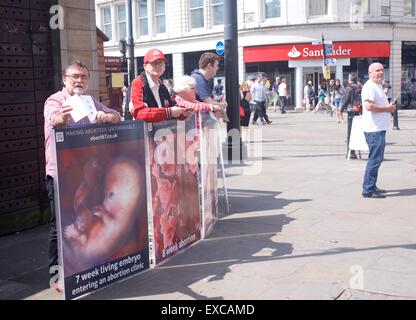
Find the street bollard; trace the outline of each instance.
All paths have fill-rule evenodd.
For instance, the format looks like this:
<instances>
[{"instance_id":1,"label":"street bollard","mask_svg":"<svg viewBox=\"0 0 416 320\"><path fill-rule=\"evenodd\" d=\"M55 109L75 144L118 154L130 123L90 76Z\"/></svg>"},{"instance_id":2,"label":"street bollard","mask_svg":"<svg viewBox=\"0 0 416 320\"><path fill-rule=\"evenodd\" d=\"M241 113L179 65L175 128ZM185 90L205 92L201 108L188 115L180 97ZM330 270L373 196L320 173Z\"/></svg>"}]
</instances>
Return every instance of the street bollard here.
<instances>
[{"instance_id":1,"label":"street bollard","mask_svg":"<svg viewBox=\"0 0 416 320\"><path fill-rule=\"evenodd\" d=\"M398 120L398 108L396 108L396 109L393 113L393 130L400 130Z\"/></svg>"},{"instance_id":2,"label":"street bollard","mask_svg":"<svg viewBox=\"0 0 416 320\"><path fill-rule=\"evenodd\" d=\"M348 116L347 135L347 153L346 157L348 157L349 145L351 133L351 131L353 119L355 115L355 111L353 110L349 111L347 111ZM355 150L351 150L350 157L350 159L357 159L357 157L355 153Z\"/></svg>"}]
</instances>

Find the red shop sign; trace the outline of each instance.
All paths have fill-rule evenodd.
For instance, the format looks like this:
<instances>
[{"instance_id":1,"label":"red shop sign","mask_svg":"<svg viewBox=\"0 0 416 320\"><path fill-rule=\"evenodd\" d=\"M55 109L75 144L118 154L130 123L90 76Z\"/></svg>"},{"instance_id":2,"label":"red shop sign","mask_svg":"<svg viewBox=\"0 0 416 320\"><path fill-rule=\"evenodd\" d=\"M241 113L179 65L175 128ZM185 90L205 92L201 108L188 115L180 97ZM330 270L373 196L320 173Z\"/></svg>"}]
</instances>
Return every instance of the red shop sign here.
<instances>
[{"instance_id":1,"label":"red shop sign","mask_svg":"<svg viewBox=\"0 0 416 320\"><path fill-rule=\"evenodd\" d=\"M322 59L323 57L322 51L323 51L322 45L302 44L291 44L287 45L280 45L268 46L250 47L244 48L244 63L257 62L300 60ZM381 57L390 57L390 42L333 42L333 53L326 56L329 58L358 58Z\"/></svg>"}]
</instances>

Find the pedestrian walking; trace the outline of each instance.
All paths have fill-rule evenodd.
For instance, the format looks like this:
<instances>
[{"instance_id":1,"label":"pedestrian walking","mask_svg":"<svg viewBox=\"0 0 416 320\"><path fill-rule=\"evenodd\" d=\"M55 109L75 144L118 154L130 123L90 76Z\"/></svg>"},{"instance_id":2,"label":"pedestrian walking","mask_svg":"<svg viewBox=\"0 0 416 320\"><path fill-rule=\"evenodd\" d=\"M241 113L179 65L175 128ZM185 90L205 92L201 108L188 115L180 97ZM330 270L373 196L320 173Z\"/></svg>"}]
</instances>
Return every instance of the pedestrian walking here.
<instances>
[{"instance_id":1,"label":"pedestrian walking","mask_svg":"<svg viewBox=\"0 0 416 320\"><path fill-rule=\"evenodd\" d=\"M325 101L328 94L326 90L326 86L322 84L323 85L318 86L318 102L313 112L316 113L321 109L319 108L325 107L327 106L326 101Z\"/></svg>"},{"instance_id":2,"label":"pedestrian walking","mask_svg":"<svg viewBox=\"0 0 416 320\"><path fill-rule=\"evenodd\" d=\"M275 97L273 102L274 112L278 111L277 110L277 106L281 105L280 104L279 99L279 86L281 82L280 79L280 77L276 77L275 81L272 86L272 88L275 93Z\"/></svg>"},{"instance_id":3,"label":"pedestrian walking","mask_svg":"<svg viewBox=\"0 0 416 320\"><path fill-rule=\"evenodd\" d=\"M280 102L281 113L284 114L286 113L286 108L288 96L288 89L287 85L286 80L285 78L282 78L278 89Z\"/></svg>"},{"instance_id":4,"label":"pedestrian walking","mask_svg":"<svg viewBox=\"0 0 416 320\"><path fill-rule=\"evenodd\" d=\"M308 82L304 89L305 101L306 99L305 104L306 110L307 112L312 111L313 111L315 103L315 100L316 96L315 91L312 85L312 81L308 81Z\"/></svg>"},{"instance_id":5,"label":"pedestrian walking","mask_svg":"<svg viewBox=\"0 0 416 320\"><path fill-rule=\"evenodd\" d=\"M248 129L251 116L251 110L250 101L252 100L251 93L249 87L246 83L243 83L240 87L240 95L241 99L240 101L240 105L244 110L244 116L240 118L241 137L244 142L248 141Z\"/></svg>"},{"instance_id":6,"label":"pedestrian walking","mask_svg":"<svg viewBox=\"0 0 416 320\"><path fill-rule=\"evenodd\" d=\"M337 118L337 123L344 123L343 115L341 111L342 103L342 101L345 95L345 90L341 83L339 79L336 79L334 86L332 88L331 94L334 107L336 112Z\"/></svg>"}]
</instances>

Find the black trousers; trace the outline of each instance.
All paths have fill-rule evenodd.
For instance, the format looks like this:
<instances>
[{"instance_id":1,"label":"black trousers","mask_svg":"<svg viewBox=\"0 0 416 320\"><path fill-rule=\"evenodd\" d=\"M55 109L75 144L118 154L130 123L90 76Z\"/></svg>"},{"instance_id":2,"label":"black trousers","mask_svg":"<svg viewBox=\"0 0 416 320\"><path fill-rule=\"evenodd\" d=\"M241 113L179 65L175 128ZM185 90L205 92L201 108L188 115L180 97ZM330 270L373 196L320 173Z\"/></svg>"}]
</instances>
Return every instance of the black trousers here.
<instances>
[{"instance_id":1,"label":"black trousers","mask_svg":"<svg viewBox=\"0 0 416 320\"><path fill-rule=\"evenodd\" d=\"M253 123L255 123L260 116L261 123L268 122L270 121L266 112L266 106L264 101L256 101L255 99L254 103L255 109L255 113L253 119Z\"/></svg>"},{"instance_id":2,"label":"black trousers","mask_svg":"<svg viewBox=\"0 0 416 320\"><path fill-rule=\"evenodd\" d=\"M49 269L50 277L55 276L58 271L58 255L57 232L56 215L55 208L55 204L54 197L55 199L54 184L54 179L50 176L46 176L46 186L48 194L48 198L50 206L51 215L50 220L50 225L48 246L49 246L48 250L49 256Z\"/></svg>"},{"instance_id":3,"label":"black trousers","mask_svg":"<svg viewBox=\"0 0 416 320\"><path fill-rule=\"evenodd\" d=\"M348 117L347 134L347 154L348 154L350 138L351 134L352 125L353 119L356 114L356 112L354 111L347 111ZM355 150L351 150L351 155L355 155Z\"/></svg>"},{"instance_id":4,"label":"black trousers","mask_svg":"<svg viewBox=\"0 0 416 320\"><path fill-rule=\"evenodd\" d=\"M279 96L280 100L281 112L285 112L286 110L287 99L286 96Z\"/></svg>"}]
</instances>

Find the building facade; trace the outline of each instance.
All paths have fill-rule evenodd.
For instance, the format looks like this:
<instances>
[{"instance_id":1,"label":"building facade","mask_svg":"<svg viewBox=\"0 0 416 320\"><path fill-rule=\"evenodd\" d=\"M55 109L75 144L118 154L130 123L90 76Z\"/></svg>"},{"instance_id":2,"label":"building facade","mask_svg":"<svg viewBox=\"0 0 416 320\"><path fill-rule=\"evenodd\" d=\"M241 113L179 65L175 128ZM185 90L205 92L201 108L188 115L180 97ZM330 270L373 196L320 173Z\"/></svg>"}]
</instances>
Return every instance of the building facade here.
<instances>
[{"instance_id":1,"label":"building facade","mask_svg":"<svg viewBox=\"0 0 416 320\"><path fill-rule=\"evenodd\" d=\"M328 54L332 77L345 81L349 72L355 72L364 82L368 77L368 65L376 61L383 63L387 76L393 88L393 95L401 94L403 104L410 106L416 106L416 11L415 0L238 0L239 58L239 74L241 83L250 74L256 72L265 72L271 81L277 76L282 76L288 79L292 104L301 109L304 84L311 79L316 87L323 79L323 66L322 45L318 43L322 38L333 43L333 49ZM148 49L156 47L164 51L172 62L166 72L175 78L196 68L199 55L205 51L213 51L218 41L223 40L223 0L133 0L133 33L137 71L142 67L142 59ZM118 41L127 36L126 0L96 0L96 24L111 38L105 45L105 56L120 56L118 49Z\"/></svg>"},{"instance_id":2,"label":"building facade","mask_svg":"<svg viewBox=\"0 0 416 320\"><path fill-rule=\"evenodd\" d=\"M44 110L45 100L53 93L62 89L62 71L68 63L76 59L81 59L90 67L91 75L89 93L97 98L104 99L106 94L100 92L99 79L99 67L104 65L104 56L99 54L100 48L106 37L98 32L95 23L95 4L93 0L74 1L58 0L3 0L0 4L0 91L1 95L0 106L0 236L31 228L49 222L49 205L45 185ZM104 73L101 80L105 81Z\"/></svg>"}]
</instances>

